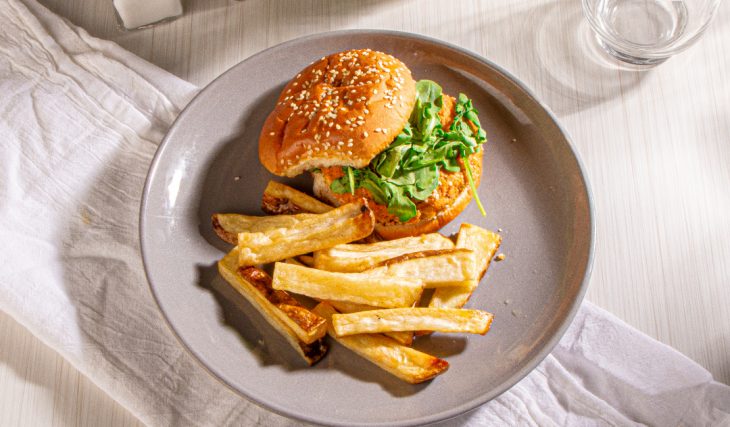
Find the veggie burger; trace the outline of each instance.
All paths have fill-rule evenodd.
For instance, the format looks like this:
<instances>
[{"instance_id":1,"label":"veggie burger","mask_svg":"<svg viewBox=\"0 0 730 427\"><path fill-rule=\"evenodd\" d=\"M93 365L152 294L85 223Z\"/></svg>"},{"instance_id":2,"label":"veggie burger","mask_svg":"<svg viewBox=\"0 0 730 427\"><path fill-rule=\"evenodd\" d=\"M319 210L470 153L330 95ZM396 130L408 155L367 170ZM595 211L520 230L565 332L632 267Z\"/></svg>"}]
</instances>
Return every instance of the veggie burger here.
<instances>
[{"instance_id":1,"label":"veggie burger","mask_svg":"<svg viewBox=\"0 0 730 427\"><path fill-rule=\"evenodd\" d=\"M376 217L376 231L382 238L391 239L436 231L457 216L474 196L480 210L485 214L476 191L480 180L482 165L482 145L487 140L471 101L462 93L457 99L445 94L437 83L427 80L414 81L409 69L399 60L385 53L366 49L341 52L324 57L308 66L286 85L262 129L259 142L259 161L275 175L292 177L308 171L314 176L314 191L317 196L337 206L365 198Z\"/></svg>"}]
</instances>

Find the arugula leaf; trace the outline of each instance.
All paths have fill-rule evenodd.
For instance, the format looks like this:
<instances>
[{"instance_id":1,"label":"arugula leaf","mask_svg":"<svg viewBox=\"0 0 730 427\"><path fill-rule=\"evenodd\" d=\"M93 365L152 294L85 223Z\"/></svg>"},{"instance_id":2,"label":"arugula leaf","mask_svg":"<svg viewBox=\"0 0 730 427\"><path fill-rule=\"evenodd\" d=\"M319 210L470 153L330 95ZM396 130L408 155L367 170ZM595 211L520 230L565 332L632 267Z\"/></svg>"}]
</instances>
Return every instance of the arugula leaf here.
<instances>
[{"instance_id":1,"label":"arugula leaf","mask_svg":"<svg viewBox=\"0 0 730 427\"><path fill-rule=\"evenodd\" d=\"M390 197L388 202L392 201L392 203L388 203L388 211L389 213L397 216L401 222L405 222L417 215L416 205L405 194L403 188L394 185L386 181L385 186Z\"/></svg>"},{"instance_id":2,"label":"arugula leaf","mask_svg":"<svg viewBox=\"0 0 730 427\"><path fill-rule=\"evenodd\" d=\"M433 81L423 80L416 83L416 102L407 124L389 147L373 159L367 167L361 169L343 168L344 176L332 182L330 189L337 194L353 193L358 188L366 188L376 202L387 206L388 212L398 217L404 223L418 214L414 201L426 200L439 185L440 169L456 173L462 169L458 159L463 159L464 168L472 193L481 212L486 215L475 188L473 176L467 157L479 151L480 145L486 142L486 132L482 129L471 100L461 93L454 107L456 113L449 129L443 129L438 115L443 105L442 88Z\"/></svg>"}]
</instances>

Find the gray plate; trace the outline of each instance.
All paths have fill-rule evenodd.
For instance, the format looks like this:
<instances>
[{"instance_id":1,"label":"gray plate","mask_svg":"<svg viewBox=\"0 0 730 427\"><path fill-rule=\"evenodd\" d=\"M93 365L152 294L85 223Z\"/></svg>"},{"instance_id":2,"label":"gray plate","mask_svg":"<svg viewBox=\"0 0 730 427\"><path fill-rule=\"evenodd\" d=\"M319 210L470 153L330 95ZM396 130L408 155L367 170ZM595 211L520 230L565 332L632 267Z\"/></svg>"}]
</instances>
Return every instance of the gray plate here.
<instances>
[{"instance_id":1,"label":"gray plate","mask_svg":"<svg viewBox=\"0 0 730 427\"><path fill-rule=\"evenodd\" d=\"M141 209L141 245L148 280L161 310L182 343L218 378L247 398L283 415L323 424L422 424L455 416L492 399L519 381L549 353L569 324L582 299L592 257L593 230L589 192L581 166L566 135L549 111L514 77L488 60L451 45L412 34L376 31L349 31L314 35L270 48L237 65L207 86L180 115L160 147L150 169ZM485 336L435 334L417 342L416 347L449 360L450 371L423 385L408 385L336 344L317 366L309 369L254 309L219 278L214 264L229 248L214 235L209 220L213 212L260 214L260 199L267 180L274 178L258 163L257 138L263 122L285 82L316 58L342 50L367 47L389 52L407 64L417 79L427 78L439 82L449 94L467 93L474 101L489 138L484 161L485 170L479 192L489 214L482 218L473 203L441 232L454 233L463 221L503 232L505 261L493 264L468 305L495 313L491 331ZM289 181L301 189L309 190L307 179Z\"/></svg>"}]
</instances>

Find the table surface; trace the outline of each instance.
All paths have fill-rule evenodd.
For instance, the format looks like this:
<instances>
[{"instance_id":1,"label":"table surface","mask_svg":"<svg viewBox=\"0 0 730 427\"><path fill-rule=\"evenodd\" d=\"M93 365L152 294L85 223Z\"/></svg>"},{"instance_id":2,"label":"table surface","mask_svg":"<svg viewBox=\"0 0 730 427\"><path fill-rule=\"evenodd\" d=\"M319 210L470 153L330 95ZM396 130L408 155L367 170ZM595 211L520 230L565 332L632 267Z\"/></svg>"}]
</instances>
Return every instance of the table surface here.
<instances>
[{"instance_id":1,"label":"table surface","mask_svg":"<svg viewBox=\"0 0 730 427\"><path fill-rule=\"evenodd\" d=\"M507 68L531 87L557 115L571 135L586 167L594 197L597 229L596 258L587 298L645 333L673 347L708 369L719 382L730 384L730 170L730 1L721 5L715 22L696 46L652 70L630 70L601 56L582 16L579 1L450 1L445 8L440 1L392 0L230 0L184 1L185 13L181 19L146 30L126 32L118 28L111 0L41 0L47 7L100 38L112 40L135 54L201 87L238 62L267 47L305 34L347 28L384 28L425 34L468 48ZM138 425L138 421L65 361L6 315L0 314L0 425Z\"/></svg>"}]
</instances>

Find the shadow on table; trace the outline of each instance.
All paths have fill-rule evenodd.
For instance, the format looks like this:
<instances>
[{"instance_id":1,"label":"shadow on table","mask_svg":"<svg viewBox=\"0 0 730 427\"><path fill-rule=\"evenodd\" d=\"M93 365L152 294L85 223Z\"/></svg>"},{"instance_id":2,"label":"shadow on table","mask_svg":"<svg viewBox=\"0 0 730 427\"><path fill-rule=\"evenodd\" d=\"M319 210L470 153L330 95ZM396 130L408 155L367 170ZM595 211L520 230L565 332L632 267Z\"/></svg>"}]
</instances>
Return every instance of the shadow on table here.
<instances>
[{"instance_id":1,"label":"shadow on table","mask_svg":"<svg viewBox=\"0 0 730 427\"><path fill-rule=\"evenodd\" d=\"M572 0L556 0L548 3L525 8L493 22L475 20L482 28L471 29L484 37L494 36L495 40L506 40L512 46L492 48L486 43L485 55L489 56L489 50L498 51L503 62L507 57L513 61L502 64L533 88L544 103L559 115L571 114L609 101L617 97L625 95L636 87L648 75L646 70L631 69L628 65L609 57L598 45L588 24L583 15L581 2ZM457 23L444 23L451 26Z\"/></svg>"},{"instance_id":2,"label":"shadow on table","mask_svg":"<svg viewBox=\"0 0 730 427\"><path fill-rule=\"evenodd\" d=\"M530 10L523 22L539 22L532 32L524 31L531 36L532 51L540 66L531 69L535 80L544 79L549 105L560 114L568 114L587 109L626 94L639 85L647 75L647 69L633 69L628 65L610 57L599 46L588 23L584 17L580 2L565 0L561 0Z\"/></svg>"}]
</instances>

